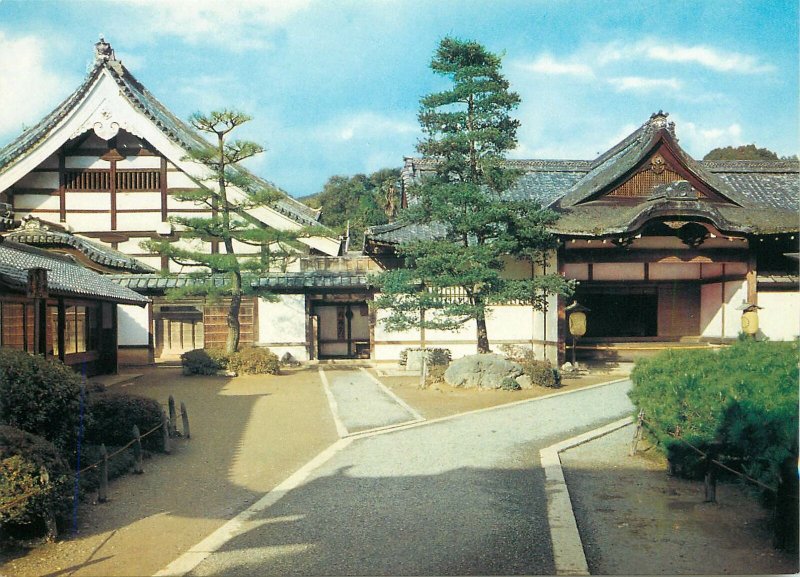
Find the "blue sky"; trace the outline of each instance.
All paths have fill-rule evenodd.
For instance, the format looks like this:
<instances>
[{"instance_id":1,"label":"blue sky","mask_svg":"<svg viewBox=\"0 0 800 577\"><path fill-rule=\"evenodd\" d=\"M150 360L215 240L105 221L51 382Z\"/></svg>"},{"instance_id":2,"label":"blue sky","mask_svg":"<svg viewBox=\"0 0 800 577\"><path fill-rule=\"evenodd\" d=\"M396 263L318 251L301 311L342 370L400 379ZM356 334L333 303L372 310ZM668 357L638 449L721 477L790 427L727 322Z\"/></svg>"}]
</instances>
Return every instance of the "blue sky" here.
<instances>
[{"instance_id":1,"label":"blue sky","mask_svg":"<svg viewBox=\"0 0 800 577\"><path fill-rule=\"evenodd\" d=\"M249 162L249 168L297 197L319 191L332 174L348 175L401 165L403 156L413 155L420 134L416 118L419 98L446 85L427 68L439 40L447 35L476 40L504 56L504 72L521 96L519 146L511 157L591 159L629 133L660 108L671 113L682 146L697 159L716 146L754 143L785 155L798 153L798 1L657 1L413 0L283 0L221 1L111 0L103 1L0 0L0 146L51 110L79 84L92 63L94 43L102 32L126 67L178 116L225 106L239 108L255 117L239 134L264 145L268 152Z\"/></svg>"}]
</instances>

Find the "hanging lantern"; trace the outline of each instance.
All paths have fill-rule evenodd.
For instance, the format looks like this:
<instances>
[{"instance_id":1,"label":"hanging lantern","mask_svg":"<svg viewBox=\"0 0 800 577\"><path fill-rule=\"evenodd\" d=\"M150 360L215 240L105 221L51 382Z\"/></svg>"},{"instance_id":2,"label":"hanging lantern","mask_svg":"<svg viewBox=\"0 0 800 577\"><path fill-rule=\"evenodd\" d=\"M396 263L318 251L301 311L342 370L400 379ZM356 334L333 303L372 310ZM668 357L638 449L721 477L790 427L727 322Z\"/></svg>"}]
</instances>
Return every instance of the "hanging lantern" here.
<instances>
[{"instance_id":1,"label":"hanging lantern","mask_svg":"<svg viewBox=\"0 0 800 577\"><path fill-rule=\"evenodd\" d=\"M565 312L569 315L568 320L569 333L574 337L581 337L585 335L587 327L587 318L586 313L591 310L576 302L566 308Z\"/></svg>"}]
</instances>

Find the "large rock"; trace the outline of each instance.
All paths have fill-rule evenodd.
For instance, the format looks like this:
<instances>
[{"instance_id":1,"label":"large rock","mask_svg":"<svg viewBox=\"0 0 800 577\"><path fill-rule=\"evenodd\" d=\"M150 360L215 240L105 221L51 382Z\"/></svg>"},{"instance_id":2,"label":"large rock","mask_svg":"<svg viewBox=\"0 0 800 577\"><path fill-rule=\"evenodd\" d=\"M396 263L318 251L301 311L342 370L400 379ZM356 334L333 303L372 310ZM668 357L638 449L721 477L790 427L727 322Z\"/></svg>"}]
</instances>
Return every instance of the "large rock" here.
<instances>
[{"instance_id":1,"label":"large rock","mask_svg":"<svg viewBox=\"0 0 800 577\"><path fill-rule=\"evenodd\" d=\"M464 357L453 361L445 372L444 377L446 383L454 387L492 389L499 389L504 378L514 379L523 373L522 367L517 363L509 360L498 354L479 354Z\"/></svg>"}]
</instances>

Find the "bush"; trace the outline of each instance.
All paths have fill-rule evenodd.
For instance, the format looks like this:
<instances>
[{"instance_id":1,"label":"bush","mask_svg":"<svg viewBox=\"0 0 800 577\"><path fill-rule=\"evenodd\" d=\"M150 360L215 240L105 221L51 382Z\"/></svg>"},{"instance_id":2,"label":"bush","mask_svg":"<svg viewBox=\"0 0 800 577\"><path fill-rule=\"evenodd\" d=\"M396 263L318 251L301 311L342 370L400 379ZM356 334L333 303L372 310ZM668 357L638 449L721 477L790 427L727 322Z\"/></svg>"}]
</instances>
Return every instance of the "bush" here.
<instances>
[{"instance_id":1,"label":"bush","mask_svg":"<svg viewBox=\"0 0 800 577\"><path fill-rule=\"evenodd\" d=\"M45 438L61 449L74 447L80 412L80 399L81 377L58 360L54 360L12 349L0 348L0 424L12 426Z\"/></svg>"},{"instance_id":2,"label":"bush","mask_svg":"<svg viewBox=\"0 0 800 577\"><path fill-rule=\"evenodd\" d=\"M132 438L132 430L134 425L138 426L140 433L143 434L160 425L162 408L155 399L119 392L106 392L89 395L88 410L92 418L85 430L84 441L90 445L122 446L128 443ZM158 431L142 439L142 448L157 452L163 451L163 435Z\"/></svg>"},{"instance_id":3,"label":"bush","mask_svg":"<svg viewBox=\"0 0 800 577\"><path fill-rule=\"evenodd\" d=\"M549 360L536 360L532 349L526 349L522 357L518 361L523 369L523 373L531 378L532 384L550 388L560 387L560 374L557 370L553 368Z\"/></svg>"},{"instance_id":4,"label":"bush","mask_svg":"<svg viewBox=\"0 0 800 577\"><path fill-rule=\"evenodd\" d=\"M53 444L43 438L11 426L0 426L0 533L11 537L22 538L40 537L46 534L48 518L55 520L57 524L63 526L69 516L72 502L72 477L69 467ZM43 477L44 470L48 474Z\"/></svg>"},{"instance_id":5,"label":"bush","mask_svg":"<svg viewBox=\"0 0 800 577\"><path fill-rule=\"evenodd\" d=\"M108 475L109 480L115 479L124 475L130 471L134 463L134 456L132 447L126 450L109 458ZM101 467L97 466L82 473L80 477L80 488L83 493L97 490L100 484ZM101 449L99 445L85 445L82 447L81 460L81 466L84 467L102 461ZM106 445L109 456L120 447Z\"/></svg>"},{"instance_id":6,"label":"bush","mask_svg":"<svg viewBox=\"0 0 800 577\"><path fill-rule=\"evenodd\" d=\"M500 389L502 390L513 391L520 390L521 386L514 378L510 377L504 377L500 384Z\"/></svg>"},{"instance_id":7,"label":"bush","mask_svg":"<svg viewBox=\"0 0 800 577\"><path fill-rule=\"evenodd\" d=\"M181 356L181 362L185 374L213 375L220 370L226 368L228 361L228 356L226 352L222 350L212 349L196 349L185 352Z\"/></svg>"},{"instance_id":8,"label":"bush","mask_svg":"<svg viewBox=\"0 0 800 577\"><path fill-rule=\"evenodd\" d=\"M267 348L251 347L240 350L229 356L227 369L238 373L257 374L279 374L280 368L280 362L278 357Z\"/></svg>"},{"instance_id":9,"label":"bush","mask_svg":"<svg viewBox=\"0 0 800 577\"><path fill-rule=\"evenodd\" d=\"M653 358L637 362L631 377L634 384L630 397L638 408L643 410L650 425L649 433L667 455L675 473L691 477L700 475L702 469L697 455L674 437L680 438L705 451L714 443L720 448L720 459L732 468L743 471L767 485L774 487L778 485L781 464L790 458L796 458L798 421L798 342L738 342L721 351L667 351Z\"/></svg>"},{"instance_id":10,"label":"bush","mask_svg":"<svg viewBox=\"0 0 800 577\"><path fill-rule=\"evenodd\" d=\"M411 347L402 350L400 354L399 363L400 366L406 366L408 354L411 351L427 351L426 356L428 365L446 366L450 364L451 360L451 351L446 348L425 348L419 347L411 348Z\"/></svg>"}]
</instances>

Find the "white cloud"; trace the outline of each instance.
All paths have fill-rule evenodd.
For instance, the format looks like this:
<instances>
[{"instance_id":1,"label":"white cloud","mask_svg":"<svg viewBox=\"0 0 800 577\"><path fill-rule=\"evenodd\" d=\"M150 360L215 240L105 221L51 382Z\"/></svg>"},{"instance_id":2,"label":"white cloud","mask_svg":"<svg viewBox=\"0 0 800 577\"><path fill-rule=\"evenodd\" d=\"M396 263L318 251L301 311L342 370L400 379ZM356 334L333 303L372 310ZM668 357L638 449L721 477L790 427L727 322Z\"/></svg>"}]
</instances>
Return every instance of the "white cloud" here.
<instances>
[{"instance_id":1,"label":"white cloud","mask_svg":"<svg viewBox=\"0 0 800 577\"><path fill-rule=\"evenodd\" d=\"M688 121L682 121L676 115L675 119L677 132L683 145L697 158L701 157L711 149L722 146L737 146L745 143L743 138L741 125L735 122L725 126L704 126Z\"/></svg>"},{"instance_id":2,"label":"white cloud","mask_svg":"<svg viewBox=\"0 0 800 577\"><path fill-rule=\"evenodd\" d=\"M387 135L396 134L409 134L419 132L419 128L417 124L367 111L343 117L336 118L317 130L317 137L322 140L332 140L342 142L348 142L373 138L385 139Z\"/></svg>"},{"instance_id":3,"label":"white cloud","mask_svg":"<svg viewBox=\"0 0 800 577\"><path fill-rule=\"evenodd\" d=\"M66 91L74 89L74 79L62 77L53 70L47 68L47 45L44 39L32 35L17 37L11 37L0 30L0 109L6 113L0 115L0 136L6 135L12 137L22 130L22 124L33 125L55 105L54 95L66 95Z\"/></svg>"},{"instance_id":4,"label":"white cloud","mask_svg":"<svg viewBox=\"0 0 800 577\"><path fill-rule=\"evenodd\" d=\"M669 44L645 43L641 46L641 50L649 59L660 61L698 64L704 67L721 72L758 73L774 70L773 65L763 64L754 56L748 55L733 51L725 51L702 45L683 46L678 44Z\"/></svg>"},{"instance_id":5,"label":"white cloud","mask_svg":"<svg viewBox=\"0 0 800 577\"><path fill-rule=\"evenodd\" d=\"M541 55L532 62L528 63L517 62L517 65L523 69L546 75L557 75L570 76L584 78L592 78L594 74L590 66L579 62L563 61L558 61L551 55L546 53Z\"/></svg>"},{"instance_id":6,"label":"white cloud","mask_svg":"<svg viewBox=\"0 0 800 577\"><path fill-rule=\"evenodd\" d=\"M273 28L284 24L297 14L306 10L311 5L311 0L195 0L190 2L162 0L116 0L127 9L135 11L146 25L133 27L139 33L176 36L191 44L210 42L225 44L233 51L267 47L270 43L263 37L264 29Z\"/></svg>"},{"instance_id":7,"label":"white cloud","mask_svg":"<svg viewBox=\"0 0 800 577\"><path fill-rule=\"evenodd\" d=\"M682 89L682 82L675 78L650 78L638 76L626 76L608 79L608 82L619 92L633 91L634 92L649 92L657 90L672 90L676 91Z\"/></svg>"}]
</instances>

